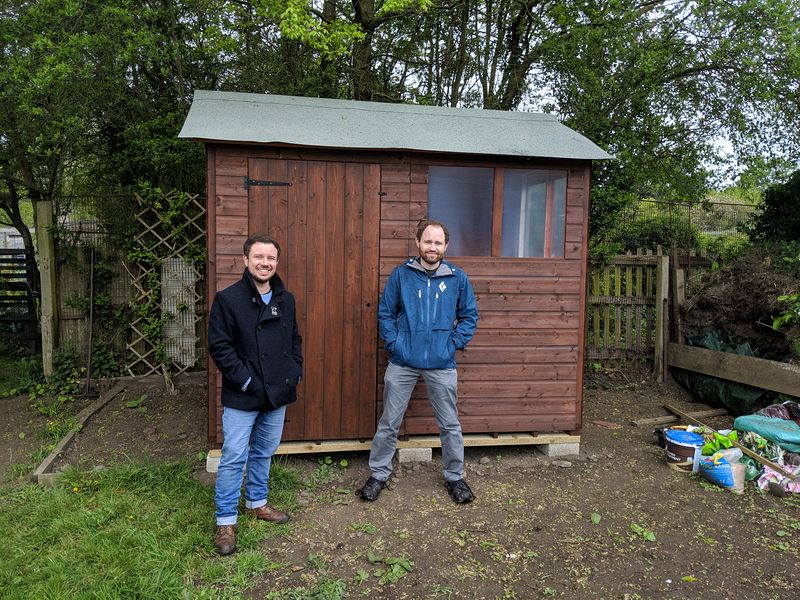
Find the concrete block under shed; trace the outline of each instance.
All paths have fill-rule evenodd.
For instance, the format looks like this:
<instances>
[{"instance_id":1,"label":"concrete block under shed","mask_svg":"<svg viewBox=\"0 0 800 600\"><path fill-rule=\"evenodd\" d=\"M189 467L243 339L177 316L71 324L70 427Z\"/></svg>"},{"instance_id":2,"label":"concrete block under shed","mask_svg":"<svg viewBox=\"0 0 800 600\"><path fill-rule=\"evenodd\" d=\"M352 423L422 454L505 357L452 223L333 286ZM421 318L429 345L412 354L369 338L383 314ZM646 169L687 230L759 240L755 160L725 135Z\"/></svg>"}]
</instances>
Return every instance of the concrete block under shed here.
<instances>
[{"instance_id":1,"label":"concrete block under shed","mask_svg":"<svg viewBox=\"0 0 800 600\"><path fill-rule=\"evenodd\" d=\"M397 451L398 460L400 463L417 462L428 462L432 461L432 448L428 447L426 448L399 448Z\"/></svg>"},{"instance_id":2,"label":"concrete block under shed","mask_svg":"<svg viewBox=\"0 0 800 600\"><path fill-rule=\"evenodd\" d=\"M212 449L208 451L206 458L206 471L209 473L217 473L218 469L221 459L221 449Z\"/></svg>"},{"instance_id":3,"label":"concrete block under shed","mask_svg":"<svg viewBox=\"0 0 800 600\"><path fill-rule=\"evenodd\" d=\"M537 449L542 452L545 456L552 457L558 457L572 455L576 455L580 453L580 443L551 443L544 445L537 445Z\"/></svg>"}]
</instances>

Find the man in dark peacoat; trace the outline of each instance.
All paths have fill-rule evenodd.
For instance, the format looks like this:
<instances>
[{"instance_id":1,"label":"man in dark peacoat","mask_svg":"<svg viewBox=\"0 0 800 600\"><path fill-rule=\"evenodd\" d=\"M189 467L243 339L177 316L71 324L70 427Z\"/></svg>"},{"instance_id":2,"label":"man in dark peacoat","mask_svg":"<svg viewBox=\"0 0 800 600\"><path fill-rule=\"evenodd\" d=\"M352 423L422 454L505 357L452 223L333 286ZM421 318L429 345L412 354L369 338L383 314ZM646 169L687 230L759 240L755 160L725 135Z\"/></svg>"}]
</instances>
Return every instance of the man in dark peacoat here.
<instances>
[{"instance_id":1,"label":"man in dark peacoat","mask_svg":"<svg viewBox=\"0 0 800 600\"><path fill-rule=\"evenodd\" d=\"M288 521L289 516L267 504L269 471L272 457L280 442L287 404L296 401L296 388L302 378L301 338L295 316L295 300L276 273L280 252L279 244L268 236L253 236L244 243L243 258L246 268L240 281L217 293L210 313L208 333L209 354L222 374L223 438L222 454L216 481L215 548L223 556L234 551L239 497L246 464L245 501L246 512L260 519L281 523Z\"/></svg>"}]
</instances>

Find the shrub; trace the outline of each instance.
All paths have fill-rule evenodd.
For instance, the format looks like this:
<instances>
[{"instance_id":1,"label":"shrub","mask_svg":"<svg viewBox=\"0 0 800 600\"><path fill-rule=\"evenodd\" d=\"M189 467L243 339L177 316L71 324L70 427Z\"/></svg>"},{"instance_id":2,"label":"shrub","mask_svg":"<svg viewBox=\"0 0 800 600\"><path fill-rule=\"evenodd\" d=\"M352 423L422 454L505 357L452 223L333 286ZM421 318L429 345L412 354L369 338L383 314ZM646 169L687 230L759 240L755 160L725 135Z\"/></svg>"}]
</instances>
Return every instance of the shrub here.
<instances>
[{"instance_id":1,"label":"shrub","mask_svg":"<svg viewBox=\"0 0 800 600\"><path fill-rule=\"evenodd\" d=\"M764 241L791 241L800 239L800 170L796 170L785 183L773 185L766 190L762 201L753 217L751 224L744 229L753 240Z\"/></svg>"},{"instance_id":2,"label":"shrub","mask_svg":"<svg viewBox=\"0 0 800 600\"><path fill-rule=\"evenodd\" d=\"M656 214L644 218L640 217L618 228L610 235L611 241L621 244L623 251L634 251L638 248L654 248L659 245L669 248L674 245L680 248L692 248L696 246L697 240L697 229L684 215Z\"/></svg>"}]
</instances>

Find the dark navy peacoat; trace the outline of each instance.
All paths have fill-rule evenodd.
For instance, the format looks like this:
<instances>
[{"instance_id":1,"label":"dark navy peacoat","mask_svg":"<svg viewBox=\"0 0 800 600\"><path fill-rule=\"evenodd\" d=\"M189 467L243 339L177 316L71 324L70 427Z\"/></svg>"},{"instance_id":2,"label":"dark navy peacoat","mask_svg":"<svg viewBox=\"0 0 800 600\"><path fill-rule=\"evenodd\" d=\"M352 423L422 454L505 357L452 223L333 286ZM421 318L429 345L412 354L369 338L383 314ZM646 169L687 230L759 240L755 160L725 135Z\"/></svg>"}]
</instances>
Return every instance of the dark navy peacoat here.
<instances>
[{"instance_id":1,"label":"dark navy peacoat","mask_svg":"<svg viewBox=\"0 0 800 600\"><path fill-rule=\"evenodd\" d=\"M271 410L296 401L296 388L302 377L302 365L301 338L296 321L294 296L287 290L277 273L269 280L273 294L268 305L264 304L249 273L246 269L241 280L216 294L209 317L208 334L209 353L222 375L221 401L223 405L242 410ZM242 390L249 378L249 384Z\"/></svg>"}]
</instances>

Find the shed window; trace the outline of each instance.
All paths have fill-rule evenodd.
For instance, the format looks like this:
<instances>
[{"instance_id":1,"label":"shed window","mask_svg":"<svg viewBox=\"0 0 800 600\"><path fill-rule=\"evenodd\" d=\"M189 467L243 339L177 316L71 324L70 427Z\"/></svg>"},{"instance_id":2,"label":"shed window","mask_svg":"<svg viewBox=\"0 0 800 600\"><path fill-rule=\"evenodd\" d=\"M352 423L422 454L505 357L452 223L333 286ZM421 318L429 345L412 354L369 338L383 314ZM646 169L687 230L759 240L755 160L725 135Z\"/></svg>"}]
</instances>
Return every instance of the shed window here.
<instances>
[{"instance_id":1,"label":"shed window","mask_svg":"<svg viewBox=\"0 0 800 600\"><path fill-rule=\"evenodd\" d=\"M504 179L502 240L502 256L511 257L563 257L566 203L566 173L562 171L506 169Z\"/></svg>"},{"instance_id":2,"label":"shed window","mask_svg":"<svg viewBox=\"0 0 800 600\"><path fill-rule=\"evenodd\" d=\"M448 254L452 256L555 257L564 257L567 173L563 170L430 166L428 182L428 216L446 223L450 234Z\"/></svg>"},{"instance_id":3,"label":"shed window","mask_svg":"<svg viewBox=\"0 0 800 600\"><path fill-rule=\"evenodd\" d=\"M492 214L492 203L494 168L473 168L438 166L430 166L429 171L428 193L429 203L429 217L447 224L450 240L447 252L451 255L468 256L491 256Z\"/></svg>"}]
</instances>

